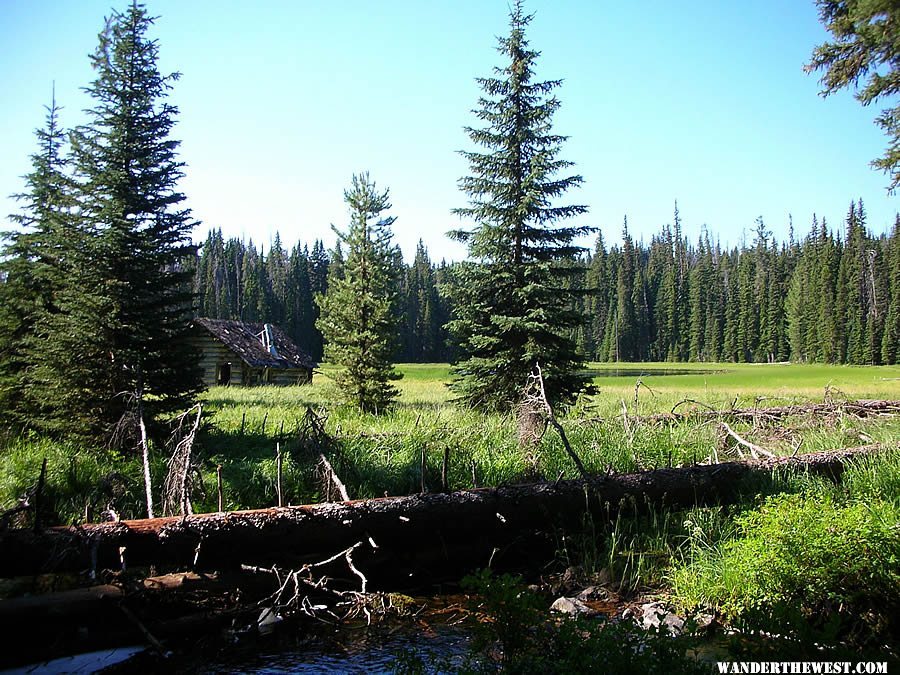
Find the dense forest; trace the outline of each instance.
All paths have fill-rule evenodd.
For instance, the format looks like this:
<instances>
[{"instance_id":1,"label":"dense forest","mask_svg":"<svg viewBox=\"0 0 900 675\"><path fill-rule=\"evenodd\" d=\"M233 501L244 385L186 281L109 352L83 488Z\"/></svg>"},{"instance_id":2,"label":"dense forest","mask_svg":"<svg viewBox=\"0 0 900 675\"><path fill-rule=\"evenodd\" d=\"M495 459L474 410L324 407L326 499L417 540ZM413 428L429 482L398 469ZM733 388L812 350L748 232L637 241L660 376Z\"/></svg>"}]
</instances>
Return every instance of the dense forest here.
<instances>
[{"instance_id":1,"label":"dense forest","mask_svg":"<svg viewBox=\"0 0 900 675\"><path fill-rule=\"evenodd\" d=\"M712 361L761 362L785 360L861 364L894 364L900 362L900 219L886 235L874 236L868 228L862 201L851 204L844 222L837 228L813 217L807 235L777 242L761 218L756 221L751 241L726 248L707 230L692 244L684 235L676 204L674 223L665 225L648 243L634 240L624 222L620 244L609 247L601 232L592 251L568 263L580 272L568 281L580 291L577 301L585 322L575 336L587 359L602 361ZM319 239L310 247L300 242L287 250L278 235L266 250L250 241L224 238L221 230L211 230L198 256L195 280L200 316L278 323L317 360L322 356L322 338L315 324L318 312L314 297L327 289L329 278L339 275L344 256L340 246L328 251ZM455 264L433 262L421 241L411 264L404 262L398 247L393 262L400 333L396 340L396 360L403 362L452 362L457 352L444 327L453 311L446 289L452 281Z\"/></svg>"}]
</instances>

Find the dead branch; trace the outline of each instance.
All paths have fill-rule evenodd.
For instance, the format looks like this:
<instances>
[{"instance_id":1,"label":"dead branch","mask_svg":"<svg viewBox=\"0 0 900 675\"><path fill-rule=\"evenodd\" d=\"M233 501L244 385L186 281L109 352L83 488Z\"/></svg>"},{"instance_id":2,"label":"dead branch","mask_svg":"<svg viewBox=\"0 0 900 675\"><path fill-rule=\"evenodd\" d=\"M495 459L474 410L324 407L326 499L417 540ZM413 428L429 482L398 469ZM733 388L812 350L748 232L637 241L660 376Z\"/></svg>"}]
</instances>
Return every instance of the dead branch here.
<instances>
[{"instance_id":1,"label":"dead branch","mask_svg":"<svg viewBox=\"0 0 900 675\"><path fill-rule=\"evenodd\" d=\"M642 378L638 378L635 384L634 393L634 410L636 415L638 411L639 399L639 391L642 386L650 392L652 396L657 395L655 391L645 383L643 382Z\"/></svg>"},{"instance_id":2,"label":"dead branch","mask_svg":"<svg viewBox=\"0 0 900 675\"><path fill-rule=\"evenodd\" d=\"M194 467L192 460L192 450L195 438L199 428L203 407L199 404L176 418L176 426L170 439L170 444L174 444L174 450L168 462L168 470L164 485L164 503L163 510L165 515L173 515L180 509L181 515L191 515L193 511L190 501L190 496L193 486L191 477ZM190 430L185 431L185 422L196 408L196 415Z\"/></svg>"},{"instance_id":3,"label":"dead branch","mask_svg":"<svg viewBox=\"0 0 900 675\"><path fill-rule=\"evenodd\" d=\"M523 400L524 404L529 405L534 409L537 403L543 410L545 417L545 426L548 422L558 433L568 455L576 466L581 476L586 478L588 473L580 458L572 448L567 437L564 429L557 419L547 397L540 365L536 363L535 370L529 377L530 382Z\"/></svg>"},{"instance_id":4,"label":"dead branch","mask_svg":"<svg viewBox=\"0 0 900 675\"><path fill-rule=\"evenodd\" d=\"M796 416L811 416L819 418L843 415L861 419L876 417L888 417L900 415L900 400L863 400L836 402L797 404L764 408L733 408L718 410L706 404L692 399L684 399L675 405L671 412L640 417L631 416L629 421L643 424L666 423L670 424L688 420L727 420L735 422L779 424L785 418ZM703 406L704 410L690 410L683 412L676 412L677 408L687 403Z\"/></svg>"},{"instance_id":5,"label":"dead branch","mask_svg":"<svg viewBox=\"0 0 900 675\"><path fill-rule=\"evenodd\" d=\"M338 477L333 467L324 454L319 454L319 461L323 471L324 479L327 484L333 485L338 491L343 501L350 501L350 497L346 488L342 481ZM326 494L330 495L330 489Z\"/></svg>"},{"instance_id":6,"label":"dead branch","mask_svg":"<svg viewBox=\"0 0 900 675\"><path fill-rule=\"evenodd\" d=\"M732 438L739 444L749 449L754 459L759 459L760 455L770 458L777 457L774 453L748 441L739 435L724 422L719 422L720 427L726 434Z\"/></svg>"},{"instance_id":7,"label":"dead branch","mask_svg":"<svg viewBox=\"0 0 900 675\"><path fill-rule=\"evenodd\" d=\"M137 371L137 384L134 392L122 392L118 395L125 397L127 404L125 410L113 429L109 442L111 447L122 447L132 439L136 439L138 448L141 453L146 502L148 518L154 518L154 507L152 493L152 482L149 459L150 449L148 436L144 418L143 397L143 381L141 368L138 364Z\"/></svg>"}]
</instances>

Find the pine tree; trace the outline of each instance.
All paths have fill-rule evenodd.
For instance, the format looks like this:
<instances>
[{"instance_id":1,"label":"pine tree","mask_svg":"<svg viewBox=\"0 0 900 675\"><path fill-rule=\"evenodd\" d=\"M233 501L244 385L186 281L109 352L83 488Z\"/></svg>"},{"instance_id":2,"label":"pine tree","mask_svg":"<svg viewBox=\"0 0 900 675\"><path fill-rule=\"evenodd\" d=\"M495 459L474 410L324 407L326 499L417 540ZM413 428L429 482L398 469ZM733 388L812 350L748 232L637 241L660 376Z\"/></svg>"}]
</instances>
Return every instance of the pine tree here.
<instances>
[{"instance_id":1,"label":"pine tree","mask_svg":"<svg viewBox=\"0 0 900 675\"><path fill-rule=\"evenodd\" d=\"M587 336L587 354L595 359L606 359L607 355L602 353L601 346L603 344L613 295L615 288L610 279L610 272L609 257L602 234L598 232L593 255L587 269L587 286L589 294L586 312L589 322Z\"/></svg>"},{"instance_id":2,"label":"pine tree","mask_svg":"<svg viewBox=\"0 0 900 675\"><path fill-rule=\"evenodd\" d=\"M477 79L485 93L475 114L486 126L465 129L471 140L486 151L461 153L469 162L471 175L460 179L460 186L469 196L469 207L455 209L456 214L476 221L475 229L450 234L467 245L471 262L460 265L452 294L457 314L449 326L458 339L467 358L453 368L455 379L451 386L463 403L484 409L506 409L518 402L536 363L542 367L548 399L556 403L568 399L585 384L581 375L582 359L570 334L583 318L572 310L571 293L564 290L564 279L578 272L576 267L561 264L583 252L572 241L590 228L564 226L559 223L588 210L582 205L555 205L556 200L583 181L579 175L557 177L572 164L558 157L565 137L552 133L552 117L561 104L552 92L562 84L559 80L534 81L534 66L539 53L530 49L524 32L532 18L524 14L521 0L510 11L510 36L499 38L498 50L509 62L495 69L495 77Z\"/></svg>"},{"instance_id":3,"label":"pine tree","mask_svg":"<svg viewBox=\"0 0 900 675\"><path fill-rule=\"evenodd\" d=\"M888 306L882 339L881 356L883 364L895 364L900 363L900 215L896 215L892 232L885 245L885 256L887 260L888 288Z\"/></svg>"},{"instance_id":4,"label":"pine tree","mask_svg":"<svg viewBox=\"0 0 900 675\"><path fill-rule=\"evenodd\" d=\"M697 263L691 271L690 276L689 307L690 328L689 357L691 361L706 361L710 360L709 346L706 341L708 332L707 324L711 319L710 305L713 301L712 292L714 269L713 271L712 257L705 231L699 242L699 254Z\"/></svg>"},{"instance_id":5,"label":"pine tree","mask_svg":"<svg viewBox=\"0 0 900 675\"><path fill-rule=\"evenodd\" d=\"M265 273L266 309L264 319L269 322L280 326L284 324L286 315L288 257L282 246L280 235L277 231L270 247L268 255L265 260L264 273Z\"/></svg>"},{"instance_id":6,"label":"pine tree","mask_svg":"<svg viewBox=\"0 0 900 675\"><path fill-rule=\"evenodd\" d=\"M45 347L33 351L29 398L45 408L40 420L47 426L108 435L129 405L129 395L142 394L148 418L187 406L200 387L200 372L187 335L193 308L191 261L197 252L189 237L194 224L177 188L182 166L176 156L178 142L169 138L178 111L165 101L176 75L162 76L157 68L158 44L147 36L153 21L136 1L125 13L112 13L99 37L99 44L91 59L97 77L86 90L93 100L86 124L71 133L79 228L85 235L74 252L65 287L58 295L58 311L39 323L33 337Z\"/></svg>"},{"instance_id":7,"label":"pine tree","mask_svg":"<svg viewBox=\"0 0 900 675\"><path fill-rule=\"evenodd\" d=\"M680 216L676 200L674 210L674 229L673 252L675 272L674 314L674 327L668 360L684 361L688 358L689 350L689 322L690 318L689 299L689 266L687 245L682 232Z\"/></svg>"},{"instance_id":8,"label":"pine tree","mask_svg":"<svg viewBox=\"0 0 900 675\"><path fill-rule=\"evenodd\" d=\"M265 298L264 267L260 255L251 238L242 257L242 264L240 276L241 280L241 289L240 320L250 322L258 322L264 320Z\"/></svg>"},{"instance_id":9,"label":"pine tree","mask_svg":"<svg viewBox=\"0 0 900 675\"><path fill-rule=\"evenodd\" d=\"M399 378L391 363L397 326L394 308L396 287L393 269L394 249L390 246L392 217L382 217L382 213L391 208L388 191L379 192L366 173L353 176L351 186L344 195L350 210L350 223L346 232L335 230L340 242L348 248L338 276L333 276L326 293L318 299L321 314L319 325L325 340L325 356L328 361L341 367L335 379L345 397L364 412L381 412L391 404L399 392L390 382Z\"/></svg>"},{"instance_id":10,"label":"pine tree","mask_svg":"<svg viewBox=\"0 0 900 675\"><path fill-rule=\"evenodd\" d=\"M59 109L54 96L47 107L46 126L36 131L38 150L32 156L32 172L25 177L27 192L16 196L17 200L24 203L22 212L10 217L21 229L3 234L7 242L0 253L0 410L9 422L27 423L40 417L36 410L29 411L24 395L29 383L30 349L40 349L34 337L35 328L44 317L57 311L57 296L65 285L72 260L71 251L78 248L81 235L75 228L70 211L72 206L71 183L66 174L67 161L63 153L65 134L59 123Z\"/></svg>"},{"instance_id":11,"label":"pine tree","mask_svg":"<svg viewBox=\"0 0 900 675\"><path fill-rule=\"evenodd\" d=\"M864 107L883 99L894 104L900 88L900 43L897 39L897 26L900 21L900 5L894 1L850 0L816 0L821 22L834 38L834 42L826 42L814 50L810 63L804 67L807 72L824 71L821 80L823 95L828 96L842 89L852 87L855 91L855 97ZM882 170L890 176L889 192L893 193L900 185L900 106L894 105L883 110L875 120L888 136L888 147L884 156L873 161L872 166Z\"/></svg>"},{"instance_id":12,"label":"pine tree","mask_svg":"<svg viewBox=\"0 0 900 675\"><path fill-rule=\"evenodd\" d=\"M292 249L288 262L286 286L286 304L285 308L286 318L286 330L300 348L311 354L316 340L315 317L313 295L310 287L309 268L309 260L307 250L298 243Z\"/></svg>"}]
</instances>

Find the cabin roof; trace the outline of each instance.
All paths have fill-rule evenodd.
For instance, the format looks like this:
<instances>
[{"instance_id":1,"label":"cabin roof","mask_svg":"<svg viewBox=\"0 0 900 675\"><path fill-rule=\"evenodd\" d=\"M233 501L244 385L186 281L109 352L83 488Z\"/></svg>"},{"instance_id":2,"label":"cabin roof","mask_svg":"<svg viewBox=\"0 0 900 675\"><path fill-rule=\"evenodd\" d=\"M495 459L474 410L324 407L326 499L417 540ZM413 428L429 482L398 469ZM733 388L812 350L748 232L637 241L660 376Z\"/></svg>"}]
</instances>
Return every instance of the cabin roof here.
<instances>
[{"instance_id":1,"label":"cabin roof","mask_svg":"<svg viewBox=\"0 0 900 675\"><path fill-rule=\"evenodd\" d=\"M194 318L193 324L203 328L241 358L249 366L259 368L289 369L296 368L314 368L318 365L310 356L297 347L291 339L278 327L272 324L244 322L240 321L205 318ZM265 345L267 328L273 350L268 350Z\"/></svg>"}]
</instances>

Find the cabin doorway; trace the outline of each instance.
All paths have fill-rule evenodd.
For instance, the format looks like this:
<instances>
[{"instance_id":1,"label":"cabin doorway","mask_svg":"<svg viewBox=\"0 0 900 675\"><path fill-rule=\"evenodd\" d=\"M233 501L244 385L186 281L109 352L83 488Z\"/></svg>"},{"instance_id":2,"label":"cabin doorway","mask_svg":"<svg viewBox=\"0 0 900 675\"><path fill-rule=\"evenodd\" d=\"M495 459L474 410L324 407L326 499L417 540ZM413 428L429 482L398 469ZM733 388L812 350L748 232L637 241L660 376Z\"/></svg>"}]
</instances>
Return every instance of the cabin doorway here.
<instances>
[{"instance_id":1,"label":"cabin doorway","mask_svg":"<svg viewBox=\"0 0 900 675\"><path fill-rule=\"evenodd\" d=\"M231 376L231 363L223 363L218 366L216 381L217 385L224 386L230 384Z\"/></svg>"}]
</instances>

